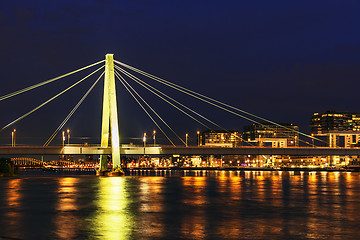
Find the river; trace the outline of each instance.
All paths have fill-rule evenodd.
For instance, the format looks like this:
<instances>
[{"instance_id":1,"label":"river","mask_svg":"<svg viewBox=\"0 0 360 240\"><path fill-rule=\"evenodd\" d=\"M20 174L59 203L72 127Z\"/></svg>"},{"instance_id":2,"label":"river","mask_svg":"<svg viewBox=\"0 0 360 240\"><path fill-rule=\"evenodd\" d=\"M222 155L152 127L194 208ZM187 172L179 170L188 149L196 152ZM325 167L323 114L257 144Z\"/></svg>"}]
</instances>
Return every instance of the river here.
<instances>
[{"instance_id":1,"label":"river","mask_svg":"<svg viewBox=\"0 0 360 240\"><path fill-rule=\"evenodd\" d=\"M0 178L0 239L360 239L360 173L350 172L221 171L134 171L123 177L103 177L75 175L46 174L41 176L24 174L13 178Z\"/></svg>"}]
</instances>

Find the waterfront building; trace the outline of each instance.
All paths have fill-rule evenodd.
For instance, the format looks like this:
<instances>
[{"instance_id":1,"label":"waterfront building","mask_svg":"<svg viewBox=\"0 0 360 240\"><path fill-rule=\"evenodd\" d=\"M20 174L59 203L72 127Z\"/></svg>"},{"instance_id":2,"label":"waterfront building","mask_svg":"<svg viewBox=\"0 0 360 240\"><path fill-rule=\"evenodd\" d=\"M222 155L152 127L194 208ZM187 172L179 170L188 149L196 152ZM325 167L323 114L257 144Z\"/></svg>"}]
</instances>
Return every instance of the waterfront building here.
<instances>
[{"instance_id":1,"label":"waterfront building","mask_svg":"<svg viewBox=\"0 0 360 240\"><path fill-rule=\"evenodd\" d=\"M244 127L243 136L244 141L252 142L256 142L260 146L265 146L269 144L273 147L282 147L295 146L299 146L299 127L291 123L283 123L278 125L265 123L256 124L258 123L247 126Z\"/></svg>"},{"instance_id":2,"label":"waterfront building","mask_svg":"<svg viewBox=\"0 0 360 240\"><path fill-rule=\"evenodd\" d=\"M228 130L230 131L222 130L206 130L201 133L202 141L202 145L206 146L227 147L236 147L241 145L242 138L239 130Z\"/></svg>"},{"instance_id":3,"label":"waterfront building","mask_svg":"<svg viewBox=\"0 0 360 240\"><path fill-rule=\"evenodd\" d=\"M360 139L360 112L340 111L327 111L324 113L314 113L311 119L311 131L312 135L317 136L326 136L328 140L329 147L337 147L341 145L348 147L358 146ZM341 144L340 143L343 138L343 143Z\"/></svg>"}]
</instances>

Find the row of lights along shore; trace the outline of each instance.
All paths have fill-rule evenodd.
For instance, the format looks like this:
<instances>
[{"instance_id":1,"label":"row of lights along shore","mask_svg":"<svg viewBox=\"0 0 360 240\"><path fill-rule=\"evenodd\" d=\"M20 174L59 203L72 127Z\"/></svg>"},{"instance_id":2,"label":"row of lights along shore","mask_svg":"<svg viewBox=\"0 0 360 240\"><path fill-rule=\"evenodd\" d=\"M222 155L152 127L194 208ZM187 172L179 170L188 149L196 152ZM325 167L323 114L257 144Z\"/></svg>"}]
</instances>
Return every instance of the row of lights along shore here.
<instances>
[{"instance_id":1,"label":"row of lights along shore","mask_svg":"<svg viewBox=\"0 0 360 240\"><path fill-rule=\"evenodd\" d=\"M155 147L156 143L156 130L154 130L153 133L152 138L153 136L153 144ZM200 145L200 131L197 131L197 143L199 147ZM185 146L188 147L188 138L189 134L187 132L185 135ZM146 135L147 137L146 131L143 136L143 139L144 147L146 147L146 139L147 141Z\"/></svg>"}]
</instances>

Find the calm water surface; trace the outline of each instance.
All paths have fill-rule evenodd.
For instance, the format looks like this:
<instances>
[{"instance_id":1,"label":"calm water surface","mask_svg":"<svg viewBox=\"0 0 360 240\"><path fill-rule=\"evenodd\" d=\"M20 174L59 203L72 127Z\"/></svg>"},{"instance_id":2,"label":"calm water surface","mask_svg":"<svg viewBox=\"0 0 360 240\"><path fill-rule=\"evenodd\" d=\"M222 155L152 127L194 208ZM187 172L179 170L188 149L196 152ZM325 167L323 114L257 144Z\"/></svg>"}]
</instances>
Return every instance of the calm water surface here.
<instances>
[{"instance_id":1,"label":"calm water surface","mask_svg":"<svg viewBox=\"0 0 360 240\"><path fill-rule=\"evenodd\" d=\"M121 177L71 176L21 176L14 178L0 178L0 239L12 238L17 239L360 239L360 174L341 172L272 172L252 171L246 172L234 171L226 172L218 171L208 172L204 171L166 172L134 172L131 176Z\"/></svg>"}]
</instances>

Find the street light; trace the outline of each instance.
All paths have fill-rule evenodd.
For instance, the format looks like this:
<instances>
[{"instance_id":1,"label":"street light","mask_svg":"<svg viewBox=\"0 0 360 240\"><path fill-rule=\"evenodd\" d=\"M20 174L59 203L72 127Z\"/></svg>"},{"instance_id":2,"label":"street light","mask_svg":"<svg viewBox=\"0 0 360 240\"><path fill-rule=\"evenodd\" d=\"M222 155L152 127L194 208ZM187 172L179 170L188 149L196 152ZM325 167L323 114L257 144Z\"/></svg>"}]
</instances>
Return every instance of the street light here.
<instances>
[{"instance_id":1,"label":"street light","mask_svg":"<svg viewBox=\"0 0 360 240\"><path fill-rule=\"evenodd\" d=\"M200 131L197 131L198 147L200 146Z\"/></svg>"},{"instance_id":2,"label":"street light","mask_svg":"<svg viewBox=\"0 0 360 240\"><path fill-rule=\"evenodd\" d=\"M67 134L68 140L68 144L69 146L70 135L70 131L71 130L67 129Z\"/></svg>"},{"instance_id":3,"label":"street light","mask_svg":"<svg viewBox=\"0 0 360 240\"><path fill-rule=\"evenodd\" d=\"M144 148L146 147L146 134L145 132L143 136Z\"/></svg>"},{"instance_id":4,"label":"street light","mask_svg":"<svg viewBox=\"0 0 360 240\"><path fill-rule=\"evenodd\" d=\"M314 134L311 134L312 138L312 143L313 147L315 147L314 142Z\"/></svg>"},{"instance_id":5,"label":"street light","mask_svg":"<svg viewBox=\"0 0 360 240\"><path fill-rule=\"evenodd\" d=\"M154 147L156 144L156 130L154 130L153 133Z\"/></svg>"},{"instance_id":6,"label":"street light","mask_svg":"<svg viewBox=\"0 0 360 240\"><path fill-rule=\"evenodd\" d=\"M62 135L62 144L64 148L65 140L65 133L63 130Z\"/></svg>"},{"instance_id":7,"label":"street light","mask_svg":"<svg viewBox=\"0 0 360 240\"><path fill-rule=\"evenodd\" d=\"M186 143L185 141L186 145L185 143L186 147L188 147L188 133L186 133Z\"/></svg>"},{"instance_id":8,"label":"street light","mask_svg":"<svg viewBox=\"0 0 360 240\"><path fill-rule=\"evenodd\" d=\"M146 134L145 132L143 136L144 148L144 155L145 157L146 143Z\"/></svg>"},{"instance_id":9,"label":"street light","mask_svg":"<svg viewBox=\"0 0 360 240\"><path fill-rule=\"evenodd\" d=\"M16 129L14 129L11 134L12 136L12 147L15 147L15 137Z\"/></svg>"}]
</instances>

